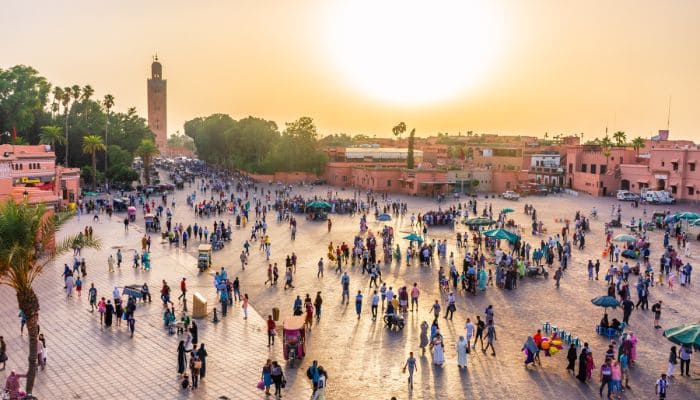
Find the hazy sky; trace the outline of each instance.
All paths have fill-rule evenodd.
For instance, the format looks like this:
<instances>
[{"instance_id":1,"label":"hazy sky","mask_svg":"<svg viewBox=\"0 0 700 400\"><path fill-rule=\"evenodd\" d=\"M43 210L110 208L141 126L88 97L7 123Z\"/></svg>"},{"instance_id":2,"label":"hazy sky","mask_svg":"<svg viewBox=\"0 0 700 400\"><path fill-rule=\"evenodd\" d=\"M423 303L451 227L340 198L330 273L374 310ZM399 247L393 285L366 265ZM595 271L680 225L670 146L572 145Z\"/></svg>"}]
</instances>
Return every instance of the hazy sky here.
<instances>
[{"instance_id":1,"label":"hazy sky","mask_svg":"<svg viewBox=\"0 0 700 400\"><path fill-rule=\"evenodd\" d=\"M410 1L259 0L199 1L6 0L0 13L0 68L22 63L34 66L55 85L91 84L100 98L108 92L115 96L118 111L133 106L146 116L146 83L153 53L160 55L168 85L168 126L171 133L181 129L185 120L214 113L227 113L236 118L252 115L274 120L280 125L303 115L313 117L323 135L340 132L391 135L391 127L401 120L420 134L464 131L534 135L584 132L587 138L603 135L606 124L611 131L624 130L631 136L647 136L666 126L668 100L672 96L671 137L700 140L700 23L700 0L649 1L558 0Z\"/></svg>"}]
</instances>

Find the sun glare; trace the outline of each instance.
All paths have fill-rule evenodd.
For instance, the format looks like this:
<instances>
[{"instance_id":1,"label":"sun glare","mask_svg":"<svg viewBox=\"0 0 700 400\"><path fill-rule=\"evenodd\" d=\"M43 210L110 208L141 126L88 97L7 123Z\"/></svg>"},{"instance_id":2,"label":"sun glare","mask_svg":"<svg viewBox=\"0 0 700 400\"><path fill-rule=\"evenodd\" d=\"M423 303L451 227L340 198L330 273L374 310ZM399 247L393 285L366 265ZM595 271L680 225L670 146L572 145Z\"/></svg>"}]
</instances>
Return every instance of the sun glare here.
<instances>
[{"instance_id":1,"label":"sun glare","mask_svg":"<svg viewBox=\"0 0 700 400\"><path fill-rule=\"evenodd\" d=\"M502 45L502 23L495 10L487 3L468 0L456 1L434 1L354 0L333 3L324 33L332 64L344 78L344 83L357 91L382 101L402 105L420 105L439 102L463 95L479 84L483 82L494 65Z\"/></svg>"}]
</instances>

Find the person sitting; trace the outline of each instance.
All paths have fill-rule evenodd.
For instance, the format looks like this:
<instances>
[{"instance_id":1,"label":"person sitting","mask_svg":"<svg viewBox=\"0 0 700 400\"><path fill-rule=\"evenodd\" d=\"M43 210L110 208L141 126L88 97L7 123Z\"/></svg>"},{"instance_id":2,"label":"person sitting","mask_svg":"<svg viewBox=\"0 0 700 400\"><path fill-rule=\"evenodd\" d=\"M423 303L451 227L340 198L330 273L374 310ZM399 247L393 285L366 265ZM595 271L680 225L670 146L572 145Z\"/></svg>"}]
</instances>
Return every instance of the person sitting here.
<instances>
[{"instance_id":1,"label":"person sitting","mask_svg":"<svg viewBox=\"0 0 700 400\"><path fill-rule=\"evenodd\" d=\"M615 318L612 319L612 324L609 326L612 328L619 331L620 329L621 331L621 325L620 321Z\"/></svg>"},{"instance_id":2,"label":"person sitting","mask_svg":"<svg viewBox=\"0 0 700 400\"><path fill-rule=\"evenodd\" d=\"M610 326L607 313L606 312L600 322L600 327L606 329Z\"/></svg>"}]
</instances>

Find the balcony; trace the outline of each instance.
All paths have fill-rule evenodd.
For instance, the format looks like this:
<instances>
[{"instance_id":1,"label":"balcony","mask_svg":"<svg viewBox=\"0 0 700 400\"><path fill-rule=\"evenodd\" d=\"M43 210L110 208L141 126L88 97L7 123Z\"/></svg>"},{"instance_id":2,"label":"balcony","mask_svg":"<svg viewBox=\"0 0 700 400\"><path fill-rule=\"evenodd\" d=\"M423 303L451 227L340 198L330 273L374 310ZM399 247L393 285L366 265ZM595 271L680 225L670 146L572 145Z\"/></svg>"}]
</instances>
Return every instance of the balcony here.
<instances>
[{"instance_id":1,"label":"balcony","mask_svg":"<svg viewBox=\"0 0 700 400\"><path fill-rule=\"evenodd\" d=\"M558 175L563 175L565 170L561 167L545 167L537 166L533 167L531 166L529 170L529 172L535 174Z\"/></svg>"}]
</instances>

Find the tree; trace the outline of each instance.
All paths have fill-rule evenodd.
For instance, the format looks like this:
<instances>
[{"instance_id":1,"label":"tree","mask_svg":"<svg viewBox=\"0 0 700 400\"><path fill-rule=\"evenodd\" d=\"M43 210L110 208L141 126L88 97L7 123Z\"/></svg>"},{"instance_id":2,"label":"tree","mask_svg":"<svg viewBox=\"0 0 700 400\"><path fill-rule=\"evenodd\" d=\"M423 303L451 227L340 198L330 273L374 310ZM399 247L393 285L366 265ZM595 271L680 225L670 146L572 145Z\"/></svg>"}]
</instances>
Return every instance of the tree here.
<instances>
[{"instance_id":1,"label":"tree","mask_svg":"<svg viewBox=\"0 0 700 400\"><path fill-rule=\"evenodd\" d=\"M18 65L5 70L0 68L0 132L17 130L23 131L29 128L34 124L37 115L47 103L50 90L50 85L44 77L40 76L36 70L31 67Z\"/></svg>"},{"instance_id":2,"label":"tree","mask_svg":"<svg viewBox=\"0 0 700 400\"><path fill-rule=\"evenodd\" d=\"M37 345L39 329L38 320L40 307L38 298L33 288L33 283L46 266L62 254L78 245L84 248L99 248L100 244L98 240L89 239L84 236L68 236L59 243L55 244L55 236L71 215L65 214L54 215L44 204L30 205L26 202L17 204L12 199L0 204L0 283L15 289L19 309L23 311L27 319L28 337L28 367L25 391L29 393L33 390L37 367Z\"/></svg>"},{"instance_id":3,"label":"tree","mask_svg":"<svg viewBox=\"0 0 700 400\"><path fill-rule=\"evenodd\" d=\"M400 139L401 135L406 132L407 128L406 129L406 124L403 122L399 122L397 125L392 128L393 135Z\"/></svg>"},{"instance_id":4,"label":"tree","mask_svg":"<svg viewBox=\"0 0 700 400\"><path fill-rule=\"evenodd\" d=\"M111 109L114 105L114 97L110 94L106 94L103 101L102 105L103 105L106 111L105 128L105 136L104 140L105 146L108 145L108 132L110 112ZM105 173L108 168L108 163L109 155L105 153Z\"/></svg>"},{"instance_id":5,"label":"tree","mask_svg":"<svg viewBox=\"0 0 700 400\"><path fill-rule=\"evenodd\" d=\"M600 142L601 147L602 145L602 152L605 157L606 157L606 164L609 162L609 158L611 154L612 141L610 139L606 133L606 135Z\"/></svg>"},{"instance_id":6,"label":"tree","mask_svg":"<svg viewBox=\"0 0 700 400\"><path fill-rule=\"evenodd\" d=\"M60 105L62 101L63 97L63 89L59 86L55 86L52 93L53 94L52 109L51 107L52 113L52 118L53 118L58 115L58 113L60 109Z\"/></svg>"},{"instance_id":7,"label":"tree","mask_svg":"<svg viewBox=\"0 0 700 400\"><path fill-rule=\"evenodd\" d=\"M81 103L83 107L83 111L85 120L87 120L87 119L89 108L87 108L87 104L90 99L94 93L94 89L93 89L90 84L86 85L82 88Z\"/></svg>"},{"instance_id":8,"label":"tree","mask_svg":"<svg viewBox=\"0 0 700 400\"><path fill-rule=\"evenodd\" d=\"M159 150L155 144L152 139L143 139L140 144L135 153L142 158L143 163L144 177L146 184L150 186L150 170L151 162L152 158L156 156L160 153Z\"/></svg>"},{"instance_id":9,"label":"tree","mask_svg":"<svg viewBox=\"0 0 700 400\"><path fill-rule=\"evenodd\" d=\"M55 152L55 147L57 143L65 144L66 139L63 135L61 127L52 125L41 126L40 143L50 145Z\"/></svg>"},{"instance_id":10,"label":"tree","mask_svg":"<svg viewBox=\"0 0 700 400\"><path fill-rule=\"evenodd\" d=\"M632 140L632 145L634 149L636 152L636 156L638 159L640 150L641 149L645 147L645 140L641 137L637 137Z\"/></svg>"},{"instance_id":11,"label":"tree","mask_svg":"<svg viewBox=\"0 0 700 400\"><path fill-rule=\"evenodd\" d=\"M407 168L412 170L415 166L414 157L415 135L415 129L412 129L409 136L408 146L407 163Z\"/></svg>"},{"instance_id":12,"label":"tree","mask_svg":"<svg viewBox=\"0 0 700 400\"><path fill-rule=\"evenodd\" d=\"M626 143L626 136L625 132L621 131L618 131L613 134L613 138L616 142L616 146L621 147Z\"/></svg>"},{"instance_id":13,"label":"tree","mask_svg":"<svg viewBox=\"0 0 700 400\"><path fill-rule=\"evenodd\" d=\"M96 135L88 135L83 138L83 145L82 149L84 154L90 154L92 159L92 188L94 192L96 190L97 182L97 170L96 163L97 165L96 153L99 151L105 151L106 147L102 140L102 138Z\"/></svg>"},{"instance_id":14,"label":"tree","mask_svg":"<svg viewBox=\"0 0 700 400\"><path fill-rule=\"evenodd\" d=\"M69 167L69 143L68 139L69 135L68 126L68 113L69 109L68 107L72 98L72 89L69 87L65 87L63 90L62 104L64 108L65 128L65 135L66 139L65 148L66 146L65 153L65 167Z\"/></svg>"}]
</instances>

